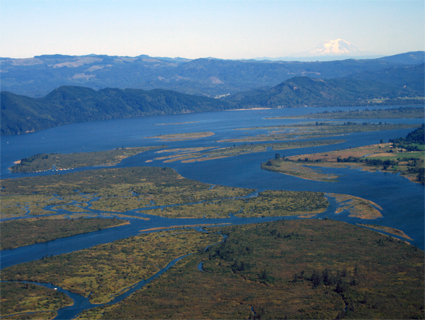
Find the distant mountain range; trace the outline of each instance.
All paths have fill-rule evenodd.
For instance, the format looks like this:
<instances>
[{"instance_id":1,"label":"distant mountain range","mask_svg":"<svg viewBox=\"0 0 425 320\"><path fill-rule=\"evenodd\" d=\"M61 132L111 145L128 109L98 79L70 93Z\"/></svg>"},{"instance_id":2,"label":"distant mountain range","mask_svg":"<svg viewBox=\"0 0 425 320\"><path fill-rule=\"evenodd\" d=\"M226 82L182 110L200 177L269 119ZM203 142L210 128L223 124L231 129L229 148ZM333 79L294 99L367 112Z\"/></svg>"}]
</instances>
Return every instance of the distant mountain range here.
<instances>
[{"instance_id":1,"label":"distant mountain range","mask_svg":"<svg viewBox=\"0 0 425 320\"><path fill-rule=\"evenodd\" d=\"M158 88L177 91L182 93L213 97L226 95L259 88L268 89L296 76L307 76L312 78L325 79L339 78L365 72L374 72L382 69L406 65L420 64L424 62L424 51L402 54L378 59L350 60L318 62L268 61L241 60L199 59L193 60L178 58L155 58L143 55L136 57L126 57L99 55L79 56L47 55L26 59L18 59L0 58L1 70L1 90L34 97L42 97L60 86L83 86L98 90L105 88L129 88L149 90Z\"/></svg>"},{"instance_id":2,"label":"distant mountain range","mask_svg":"<svg viewBox=\"0 0 425 320\"><path fill-rule=\"evenodd\" d=\"M373 72L369 71L343 78L331 79L322 79L296 76L268 89L256 89L228 96L222 99L217 99L179 93L174 91L158 89L147 91L140 89L103 89L96 91L90 88L70 86L61 86L42 98L34 98L1 91L1 134L6 135L37 131L64 124L97 120L155 115L224 110L236 108L265 107L277 108L282 107L315 106L338 106L424 103L424 64L419 65L394 67Z\"/></svg>"},{"instance_id":3,"label":"distant mountain range","mask_svg":"<svg viewBox=\"0 0 425 320\"><path fill-rule=\"evenodd\" d=\"M234 108L266 107L335 106L424 103L424 52L412 52L393 56L367 60L349 60L311 63L299 62L241 61L210 59L189 60L180 58L152 58L147 56L133 57L85 56L77 57L56 55L35 57L30 59L1 59L2 83L1 102L1 134L6 135L37 131L60 125L87 121L155 115L224 110ZM216 95L222 98L211 98Z\"/></svg>"}]
</instances>

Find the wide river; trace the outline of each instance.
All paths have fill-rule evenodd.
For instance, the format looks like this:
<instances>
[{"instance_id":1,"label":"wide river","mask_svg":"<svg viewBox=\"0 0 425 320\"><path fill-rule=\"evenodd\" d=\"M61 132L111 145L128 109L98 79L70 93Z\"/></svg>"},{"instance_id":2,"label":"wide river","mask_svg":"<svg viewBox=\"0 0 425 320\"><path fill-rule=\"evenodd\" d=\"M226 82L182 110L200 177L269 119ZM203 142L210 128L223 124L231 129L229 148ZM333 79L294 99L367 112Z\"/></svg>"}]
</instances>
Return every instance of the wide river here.
<instances>
[{"instance_id":1,"label":"wide river","mask_svg":"<svg viewBox=\"0 0 425 320\"><path fill-rule=\"evenodd\" d=\"M45 174L59 174L54 172L31 174L11 174L8 168L12 166L14 161L39 153L67 153L109 150L119 147L131 147L161 145L165 144L171 148L217 146L230 146L234 143L217 143L220 139L241 138L268 132L264 130L234 130L243 128L267 126L302 122L298 120L270 120L265 118L270 117L301 114L324 111L324 108L296 108L292 109L280 109L219 112L121 119L73 124L22 135L1 137L1 173L2 179ZM255 189L259 191L266 190L321 191L348 194L371 200L381 206L383 217L372 221L350 218L347 213L335 214L335 206L333 202L326 213L319 215L354 223L372 223L400 229L414 239L412 243L424 249L424 186L410 182L396 174L377 172L373 173L350 169L327 169L323 171L341 174L339 182L316 182L261 170L260 163L274 157L276 151L270 151L255 153L228 158L194 163L165 163L161 161L145 162L155 157L154 151L144 153L125 159L116 167L147 166L167 166L173 168L185 177L207 183ZM109 242L137 234L142 229L155 227L190 224L231 222L236 224L266 221L269 218L245 219L233 217L227 219L177 219L153 218L148 221L132 218L129 225L52 241L45 243L1 252L1 268L19 263L40 258L45 255L76 251L96 244ZM411 130L407 129L353 134L325 139L346 139L344 143L327 146L277 151L284 156L334 150L360 146L407 135ZM190 132L203 132L204 130L214 132L214 136L188 141L164 142L155 139L145 139L151 136ZM421 124L424 119L410 119L392 120L380 119L364 121L378 122L382 121ZM97 168L84 168L79 170L91 170Z\"/></svg>"}]
</instances>

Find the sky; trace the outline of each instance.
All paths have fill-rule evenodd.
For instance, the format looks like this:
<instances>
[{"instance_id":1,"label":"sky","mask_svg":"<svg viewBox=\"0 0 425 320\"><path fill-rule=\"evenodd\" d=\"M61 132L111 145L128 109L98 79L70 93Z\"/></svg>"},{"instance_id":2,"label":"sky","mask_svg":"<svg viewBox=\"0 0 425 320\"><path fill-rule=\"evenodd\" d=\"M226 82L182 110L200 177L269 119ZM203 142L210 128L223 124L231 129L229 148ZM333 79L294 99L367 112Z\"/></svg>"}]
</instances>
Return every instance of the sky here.
<instances>
[{"instance_id":1,"label":"sky","mask_svg":"<svg viewBox=\"0 0 425 320\"><path fill-rule=\"evenodd\" d=\"M250 59L263 57L276 58L314 49L321 43L339 38L350 42L353 46L375 55L389 55L413 51L425 50L425 0L387 0L383 1L341 0L254 0L88 0L0 0L0 57L19 58L29 58L37 55L48 54L80 55L101 54L133 57L144 54L155 57L179 57L191 59L209 57L225 59Z\"/></svg>"}]
</instances>

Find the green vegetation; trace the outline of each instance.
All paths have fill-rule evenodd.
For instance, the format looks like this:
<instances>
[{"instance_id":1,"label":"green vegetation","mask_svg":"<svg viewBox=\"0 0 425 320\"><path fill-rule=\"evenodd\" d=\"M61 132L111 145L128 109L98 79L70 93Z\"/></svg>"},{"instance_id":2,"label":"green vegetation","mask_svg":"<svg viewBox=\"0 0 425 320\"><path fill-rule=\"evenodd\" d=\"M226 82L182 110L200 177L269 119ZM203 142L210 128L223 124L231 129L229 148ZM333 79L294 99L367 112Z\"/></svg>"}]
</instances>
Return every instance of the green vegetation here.
<instances>
[{"instance_id":1,"label":"green vegetation","mask_svg":"<svg viewBox=\"0 0 425 320\"><path fill-rule=\"evenodd\" d=\"M153 138L160 139L166 141L181 141L192 140L207 137L212 136L215 134L212 132L197 132L193 133L186 133L176 134L162 135L150 137L145 137L148 138Z\"/></svg>"},{"instance_id":2,"label":"green vegetation","mask_svg":"<svg viewBox=\"0 0 425 320\"><path fill-rule=\"evenodd\" d=\"M98 218L84 219L34 219L16 220L4 222L1 223L1 231L0 250L16 248L22 246L31 245L37 243L44 242L59 238L95 231L128 223L128 221L119 220L117 219L102 219Z\"/></svg>"},{"instance_id":3,"label":"green vegetation","mask_svg":"<svg viewBox=\"0 0 425 320\"><path fill-rule=\"evenodd\" d=\"M341 110L331 111L325 111L320 113L301 115L297 116L279 117L271 117L267 119L390 119L413 118L424 118L424 107L401 107L393 109L375 109L371 110L367 109L363 110L353 110L345 111Z\"/></svg>"},{"instance_id":4,"label":"green vegetation","mask_svg":"<svg viewBox=\"0 0 425 320\"><path fill-rule=\"evenodd\" d=\"M116 148L115 150L84 153L60 154L39 154L19 160L11 169L12 173L21 172L36 172L50 170L56 170L58 171L81 167L96 166L111 166L115 165L125 158L147 151L154 150L166 146L158 147L147 147L125 148Z\"/></svg>"},{"instance_id":5,"label":"green vegetation","mask_svg":"<svg viewBox=\"0 0 425 320\"><path fill-rule=\"evenodd\" d=\"M116 305L88 310L82 314L80 318L101 319L171 318L190 319L313 319L359 318L368 319L404 319L411 318L422 319L424 315L424 252L403 242L354 225L330 220L291 220L251 225L220 227L221 232L229 236L226 241L213 246L206 252L200 252L184 259L159 278ZM203 273L196 267L203 260Z\"/></svg>"},{"instance_id":6,"label":"green vegetation","mask_svg":"<svg viewBox=\"0 0 425 320\"><path fill-rule=\"evenodd\" d=\"M350 213L349 216L364 219L374 219L382 217L382 215L379 210L384 210L379 205L369 200L354 196L341 194L329 193L328 195L335 198L338 205L338 209L336 210L336 214L337 214L347 209Z\"/></svg>"},{"instance_id":7,"label":"green vegetation","mask_svg":"<svg viewBox=\"0 0 425 320\"><path fill-rule=\"evenodd\" d=\"M238 142L261 141L286 140L293 140L310 139L334 136L343 135L351 133L401 129L415 128L419 125L379 123L377 124L367 122L359 123L348 121L348 122L332 124L326 123L308 123L292 125L287 125L238 129L239 130L263 130L267 129L271 131L268 135L260 135L239 139L230 139L219 141L222 142Z\"/></svg>"},{"instance_id":8,"label":"green vegetation","mask_svg":"<svg viewBox=\"0 0 425 320\"><path fill-rule=\"evenodd\" d=\"M371 171L380 170L386 172L399 173L413 182L424 184L424 162L425 156L424 151L418 151L424 149L425 145L423 141L424 131L424 125L408 134L407 138L397 139L390 143L383 143L361 147L320 153L299 155L288 157L280 157L275 159L271 159L261 165L262 169L273 171L296 176L301 178L322 181L331 181L338 177L333 175L324 175L316 168L310 168L307 166L322 167L349 167L360 168Z\"/></svg>"},{"instance_id":9,"label":"green vegetation","mask_svg":"<svg viewBox=\"0 0 425 320\"><path fill-rule=\"evenodd\" d=\"M63 293L58 292L54 290L32 284L7 282L0 282L1 292L1 316L10 319L53 319L56 315L56 310L65 306L72 305L73 301L68 296ZM32 314L25 314L30 312Z\"/></svg>"},{"instance_id":10,"label":"green vegetation","mask_svg":"<svg viewBox=\"0 0 425 320\"><path fill-rule=\"evenodd\" d=\"M310 106L314 107L319 106L325 107L330 106L349 106L378 105L387 104L391 105L410 104L424 104L424 87L423 83L424 73L424 66L422 65L411 69L409 75L417 74L417 78L412 81L416 84L421 82L422 86L407 87L399 84L395 86L365 79L359 80L350 78L336 79L323 79L311 78L304 76L297 76L287 80L262 93L253 94L248 92L237 95L229 99L236 100L241 106L282 107L299 107Z\"/></svg>"},{"instance_id":11,"label":"green vegetation","mask_svg":"<svg viewBox=\"0 0 425 320\"><path fill-rule=\"evenodd\" d=\"M199 59L188 63L185 67L179 68L173 63L158 61L151 65L142 58L135 65L136 73L131 67L132 73L120 78L113 71L108 78L109 66L116 70L131 62L122 63L111 57L82 57L83 64L75 61L57 63L63 58L53 57L35 58L36 64L43 64L42 59L46 58L49 75L40 76L38 68L25 66L18 62L18 73L8 60L2 63L3 70L2 87L14 92L29 93L39 96L53 90L45 96L37 99L8 92L1 92L1 135L18 134L40 130L71 123L99 120L154 115L224 110L234 108L318 106L389 105L424 104L424 65L416 65L409 68L393 68L394 77L388 76L388 69L384 74L372 73L361 79L347 78L338 78L368 70L375 71L395 64L381 61L355 61L319 63L271 63L206 59ZM51 76L69 68L51 68L55 65L63 66L73 65L75 74L59 75L59 79ZM176 90L187 94L161 89L146 91L139 89L114 89L106 88L112 86L116 88L141 87L148 89L160 88ZM16 78L29 77L24 81L32 86L23 90L16 88L27 84L17 85ZM85 87L65 86L62 79L67 79L67 84L73 84L105 88L98 91ZM299 76L306 73L313 73L327 79L315 79ZM224 99L213 99L212 96L223 96L223 94L236 93ZM95 62L94 69L88 73L85 60L89 65ZM104 64L97 64L103 60L109 60L107 71ZM50 82L49 88L46 92L46 82ZM276 85L276 78L283 82ZM95 77L99 71L101 76ZM38 88L45 88L37 92Z\"/></svg>"},{"instance_id":12,"label":"green vegetation","mask_svg":"<svg viewBox=\"0 0 425 320\"><path fill-rule=\"evenodd\" d=\"M258 196L246 199L228 199L210 202L180 206L167 207L162 209L143 211L144 213L171 218L226 218L231 214L241 217L285 216L304 215L315 215L326 210L328 206L328 202L323 193L317 192L271 191L260 192Z\"/></svg>"},{"instance_id":13,"label":"green vegetation","mask_svg":"<svg viewBox=\"0 0 425 320\"><path fill-rule=\"evenodd\" d=\"M210 150L212 148L205 148L206 152L198 152L204 150L201 150L190 148L172 149L168 150L162 150L156 153L163 153L168 152L174 154L167 156L158 157L153 160L164 160L164 162L169 162L180 161L184 163L199 161L205 161L241 155L246 154L266 151L270 148L274 150L280 150L300 148L320 146L340 143L345 141L343 140L321 140L319 141L308 141L286 142L270 144L252 144L248 145L245 143L241 145L230 147L218 148Z\"/></svg>"},{"instance_id":14,"label":"green vegetation","mask_svg":"<svg viewBox=\"0 0 425 320\"><path fill-rule=\"evenodd\" d=\"M287 161L287 158L274 158L276 159L271 159L264 163L261 163L261 169L276 172L297 177L308 180L320 181L325 182L336 182L339 176L332 174L325 174L320 170L316 168L311 168L305 165L305 162L301 162Z\"/></svg>"},{"instance_id":15,"label":"green vegetation","mask_svg":"<svg viewBox=\"0 0 425 320\"><path fill-rule=\"evenodd\" d=\"M411 238L406 234L402 231L398 229L385 226L369 224L365 224L359 223L357 225L369 228L376 230L383 231L387 233L395 235L406 239L413 240L412 238Z\"/></svg>"},{"instance_id":16,"label":"green vegetation","mask_svg":"<svg viewBox=\"0 0 425 320\"><path fill-rule=\"evenodd\" d=\"M206 247L220 240L220 236L214 233L198 232L192 229L177 229L177 230L143 234L136 236L72 253L49 257L43 259L6 268L2 270L2 279L9 280L27 280L52 283L70 291L90 297L90 301L94 303L108 302L116 295L127 291L128 287L152 276L171 261L176 258L194 252L201 251Z\"/></svg>"},{"instance_id":17,"label":"green vegetation","mask_svg":"<svg viewBox=\"0 0 425 320\"><path fill-rule=\"evenodd\" d=\"M6 179L2 181L3 188L1 197L2 213L4 207L8 216L23 216L26 212L22 206L28 206L31 215L33 209L41 210L47 203L51 203L63 205L73 203L73 206L78 205L72 201L81 201L85 202L92 200L92 208L98 210L122 212L147 206L158 205L182 204L187 203L243 196L252 192L254 190L219 186L211 189L211 185L183 178L172 169L168 168L146 167L135 167L137 168L103 169L70 173L63 175L53 175L12 179ZM61 198L52 198L53 194L58 194ZM53 212L44 210L44 214Z\"/></svg>"},{"instance_id":18,"label":"green vegetation","mask_svg":"<svg viewBox=\"0 0 425 320\"><path fill-rule=\"evenodd\" d=\"M1 135L20 134L72 123L110 119L136 117L151 115L173 114L180 113L214 111L228 109L230 105L217 99L179 93L177 92L158 89L147 91L140 89L102 89L98 91L88 88L81 87L61 86L44 97L38 99L1 91Z\"/></svg>"}]
</instances>

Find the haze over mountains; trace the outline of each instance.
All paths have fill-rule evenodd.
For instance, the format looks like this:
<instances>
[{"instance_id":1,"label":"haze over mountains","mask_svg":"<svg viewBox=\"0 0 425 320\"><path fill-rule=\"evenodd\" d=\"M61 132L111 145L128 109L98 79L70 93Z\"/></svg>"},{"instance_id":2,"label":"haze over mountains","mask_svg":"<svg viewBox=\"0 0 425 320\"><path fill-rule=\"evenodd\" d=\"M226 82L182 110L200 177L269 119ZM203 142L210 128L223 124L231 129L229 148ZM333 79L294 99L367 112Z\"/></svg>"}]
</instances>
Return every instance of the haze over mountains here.
<instances>
[{"instance_id":1,"label":"haze over mountains","mask_svg":"<svg viewBox=\"0 0 425 320\"><path fill-rule=\"evenodd\" d=\"M372 72L387 68L413 64L419 64L424 62L424 52L413 52L409 53L377 59L316 62L268 61L242 60L223 60L211 58L191 60L179 58L155 58L147 56L129 57L124 57L100 55L80 56L46 55L27 59L16 59L0 58L2 82L2 90L34 97L41 97L62 85L81 86L89 87L97 90L109 87L125 89L129 88L149 90L158 88L173 90L184 93L214 97L259 88L270 88L286 80L296 76L306 76L314 78L328 79L344 77L368 71Z\"/></svg>"},{"instance_id":2,"label":"haze over mountains","mask_svg":"<svg viewBox=\"0 0 425 320\"><path fill-rule=\"evenodd\" d=\"M318 62L253 61L208 59L189 60L180 58L116 57L92 55L88 56L40 56L29 59L2 59L1 135L25 133L71 123L106 119L193 112L212 111L236 108L265 107L330 106L420 104L424 103L424 51L408 53L377 59Z\"/></svg>"}]
</instances>

